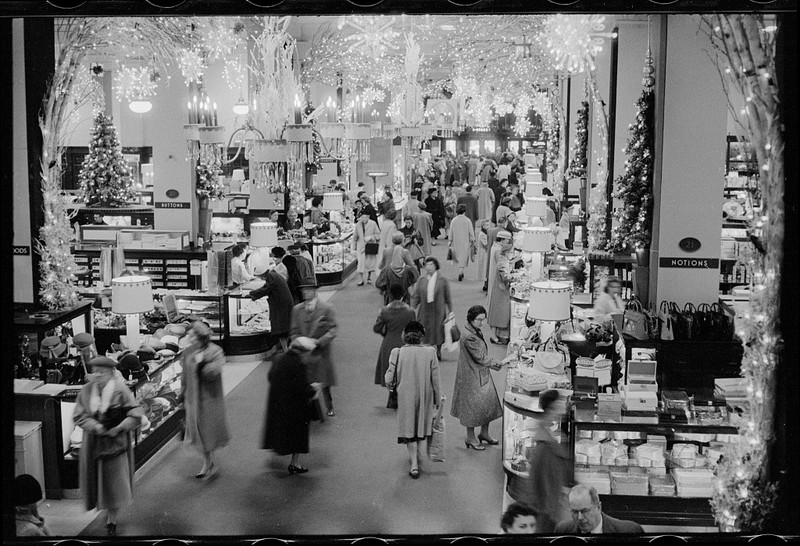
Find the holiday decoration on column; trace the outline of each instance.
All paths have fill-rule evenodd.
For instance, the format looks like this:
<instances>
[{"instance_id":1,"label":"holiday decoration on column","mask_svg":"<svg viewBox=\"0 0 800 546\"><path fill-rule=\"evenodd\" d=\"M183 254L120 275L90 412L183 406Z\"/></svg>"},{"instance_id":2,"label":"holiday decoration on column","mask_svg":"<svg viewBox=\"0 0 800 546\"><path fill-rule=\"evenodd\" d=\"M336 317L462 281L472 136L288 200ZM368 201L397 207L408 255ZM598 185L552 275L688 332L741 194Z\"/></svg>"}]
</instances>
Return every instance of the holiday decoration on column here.
<instances>
[{"instance_id":1,"label":"holiday decoration on column","mask_svg":"<svg viewBox=\"0 0 800 546\"><path fill-rule=\"evenodd\" d=\"M89 206L118 207L131 202L135 199L135 193L132 188L133 182L130 168L124 160L116 130L111 118L99 111L94 118L94 126L91 133L90 150L83 162L79 176L83 201Z\"/></svg>"},{"instance_id":2,"label":"holiday decoration on column","mask_svg":"<svg viewBox=\"0 0 800 546\"><path fill-rule=\"evenodd\" d=\"M618 223L612 230L611 240L608 244L608 250L616 252L627 252L649 248L652 233L653 194L654 99L653 57L648 47L644 71L645 76L643 80L644 88L636 104L637 112L635 121L629 128L630 134L625 151L628 157L625 163L625 172L616 178L614 197L622 201L622 206L613 213Z\"/></svg>"},{"instance_id":3,"label":"holiday decoration on column","mask_svg":"<svg viewBox=\"0 0 800 546\"><path fill-rule=\"evenodd\" d=\"M578 112L575 129L576 131L568 174L572 178L578 178L585 177L587 173L588 124L589 118L589 105L588 101L582 101L581 106Z\"/></svg>"},{"instance_id":4,"label":"holiday decoration on column","mask_svg":"<svg viewBox=\"0 0 800 546\"><path fill-rule=\"evenodd\" d=\"M777 80L775 76L775 27L770 28L762 15L712 15L700 17L700 30L707 35L713 48L709 53L718 68L731 113L742 129L744 138L756 152L759 166L759 185L762 199L760 209L750 208L747 231L751 244L745 246L741 259L751 273L749 304L736 319L736 333L743 345L741 374L745 381L750 414L739 425L740 442L726 444L720 462L715 471L719 482L711 502L718 523L722 529L747 533L767 531L768 522L775 514L780 483L770 481L768 466L776 438L775 407L778 369L784 365L782 354L784 342L780 322L781 301L780 296L785 281L780 274L784 259L784 142ZM741 111L734 108L734 97L744 99Z\"/></svg>"}]
</instances>

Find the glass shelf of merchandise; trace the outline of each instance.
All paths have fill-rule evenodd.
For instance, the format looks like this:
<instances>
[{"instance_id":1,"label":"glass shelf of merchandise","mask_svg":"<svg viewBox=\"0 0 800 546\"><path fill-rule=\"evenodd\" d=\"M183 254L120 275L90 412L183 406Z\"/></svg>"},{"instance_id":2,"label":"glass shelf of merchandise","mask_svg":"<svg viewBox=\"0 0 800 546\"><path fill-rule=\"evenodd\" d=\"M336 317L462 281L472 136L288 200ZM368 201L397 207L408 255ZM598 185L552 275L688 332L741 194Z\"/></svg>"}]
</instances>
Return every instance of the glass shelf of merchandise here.
<instances>
[{"instance_id":1,"label":"glass shelf of merchandise","mask_svg":"<svg viewBox=\"0 0 800 546\"><path fill-rule=\"evenodd\" d=\"M269 311L269 300L266 296L257 300L252 300L249 295L250 289L240 287L226 291L226 324L228 339L228 348L226 353L227 357L247 355L252 358L258 356L263 356L275 342L271 335L271 331Z\"/></svg>"},{"instance_id":2,"label":"glass shelf of merchandise","mask_svg":"<svg viewBox=\"0 0 800 546\"><path fill-rule=\"evenodd\" d=\"M212 341L220 345L226 351L228 343L226 327L224 321L225 290L220 289L206 291L192 290L172 290L167 293L174 296L178 314L181 316L206 322L212 330Z\"/></svg>"},{"instance_id":3,"label":"glass shelf of merchandise","mask_svg":"<svg viewBox=\"0 0 800 546\"><path fill-rule=\"evenodd\" d=\"M323 238L315 237L309 246L313 258L318 285L325 286L340 284L356 269L357 261L356 254L352 249L352 241L353 231L340 234L332 234Z\"/></svg>"}]
</instances>

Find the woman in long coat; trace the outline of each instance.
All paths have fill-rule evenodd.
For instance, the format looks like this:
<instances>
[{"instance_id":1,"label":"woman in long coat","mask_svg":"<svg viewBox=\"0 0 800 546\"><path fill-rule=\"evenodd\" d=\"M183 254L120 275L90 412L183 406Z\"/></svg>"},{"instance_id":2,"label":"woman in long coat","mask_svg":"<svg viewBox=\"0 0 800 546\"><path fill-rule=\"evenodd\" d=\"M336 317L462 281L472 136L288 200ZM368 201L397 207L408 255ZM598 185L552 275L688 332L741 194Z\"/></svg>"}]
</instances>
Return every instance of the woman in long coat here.
<instances>
[{"instance_id":1,"label":"woman in long coat","mask_svg":"<svg viewBox=\"0 0 800 546\"><path fill-rule=\"evenodd\" d=\"M273 269L266 272L262 277L265 281L265 286L251 291L249 295L251 299L256 300L267 295L268 299L271 335L278 337L284 352L287 348L291 322L291 311L294 304L294 300L286 280Z\"/></svg>"},{"instance_id":2,"label":"woman in long coat","mask_svg":"<svg viewBox=\"0 0 800 546\"><path fill-rule=\"evenodd\" d=\"M385 387L385 375L389 365L389 357L391 350L403 346L402 334L406 325L415 320L415 314L413 309L402 300L407 294L400 285L393 285L388 292L392 300L382 308L373 327L374 332L383 336L375 371L375 383Z\"/></svg>"},{"instance_id":3,"label":"woman in long coat","mask_svg":"<svg viewBox=\"0 0 800 546\"><path fill-rule=\"evenodd\" d=\"M489 357L488 348L481 331L481 327L486 318L486 308L477 304L468 310L465 331L459 341L460 350L451 408L451 415L459 419L462 426L466 426L467 436L465 442L467 449L484 450L483 441L495 446L498 442L489 436L489 423L502 416L502 410L490 369L499 370L503 364ZM476 440L474 427L482 427Z\"/></svg>"},{"instance_id":4,"label":"woman in long coat","mask_svg":"<svg viewBox=\"0 0 800 546\"><path fill-rule=\"evenodd\" d=\"M465 204L460 204L457 208L457 216L452 220L448 237L454 263L459 269L458 281L462 281L464 277L464 270L469 264L472 258L472 252L476 245L474 229L473 225L469 218L465 215L467 208Z\"/></svg>"},{"instance_id":5,"label":"woman in long coat","mask_svg":"<svg viewBox=\"0 0 800 546\"><path fill-rule=\"evenodd\" d=\"M353 249L357 254L357 271L361 277L358 286L363 286L365 279L364 275L366 272L366 280L367 284L371 284L371 274L376 270L378 255L374 254L370 255L366 254L366 244L371 241L376 243L380 241L380 230L376 222L370 219L370 215L366 212L362 212L356 224L352 238L352 245Z\"/></svg>"},{"instance_id":6,"label":"woman in long coat","mask_svg":"<svg viewBox=\"0 0 800 546\"><path fill-rule=\"evenodd\" d=\"M80 484L87 511L95 508L106 511L106 529L109 536L115 536L117 515L120 509L132 503L135 465L131 432L140 426L144 412L116 369L116 362L106 357L96 357L88 362L92 370L78 395L73 413L73 421L84 430L80 455L79 468ZM114 454L105 449L108 456L98 457L105 443L119 443L120 453ZM125 417L116 425L110 418L115 413L121 413L125 411Z\"/></svg>"},{"instance_id":7,"label":"woman in long coat","mask_svg":"<svg viewBox=\"0 0 800 546\"><path fill-rule=\"evenodd\" d=\"M431 255L432 239L431 235L433 227L433 216L425 210L425 204L420 202L419 207L420 210L412 215L413 226L418 231L422 238L421 249L425 256Z\"/></svg>"},{"instance_id":8,"label":"woman in long coat","mask_svg":"<svg viewBox=\"0 0 800 546\"><path fill-rule=\"evenodd\" d=\"M512 245L510 232L504 230L497 233L495 243L491 249L488 282L488 324L495 329L495 337L489 339L496 344L507 344L509 340L510 314L510 265L508 255Z\"/></svg>"},{"instance_id":9,"label":"woman in long coat","mask_svg":"<svg viewBox=\"0 0 800 546\"><path fill-rule=\"evenodd\" d=\"M288 470L290 474L307 472L308 468L299 465L299 454L309 452L309 422L311 418L310 403L316 391L309 383L305 366L300 355L306 352L302 339L294 339L289 350L275 358L268 374L270 387L267 405L264 431L261 449L271 449L280 455L292 454Z\"/></svg>"},{"instance_id":10,"label":"woman in long coat","mask_svg":"<svg viewBox=\"0 0 800 546\"><path fill-rule=\"evenodd\" d=\"M477 257L478 279L486 282L488 270L488 254L489 248L487 228L492 224L488 218L483 220L478 221L478 227L476 235L477 245ZM483 289L488 289L485 284Z\"/></svg>"},{"instance_id":11,"label":"woman in long coat","mask_svg":"<svg viewBox=\"0 0 800 546\"><path fill-rule=\"evenodd\" d=\"M418 272L415 266L408 264L405 260L407 251L397 244L392 250L392 254L387 263L381 270L376 281L375 286L383 293L384 299L384 305L388 305L393 299L389 290L394 286L399 286L403 292L402 301L406 303L410 302L409 288L414 285L418 278Z\"/></svg>"},{"instance_id":12,"label":"woman in long coat","mask_svg":"<svg viewBox=\"0 0 800 546\"><path fill-rule=\"evenodd\" d=\"M428 194L425 200L425 210L432 215L432 222L431 235L433 240L435 240L439 237L441 228L445 226L445 213L443 203L439 196L439 192L438 187L435 186L428 189Z\"/></svg>"},{"instance_id":13,"label":"woman in long coat","mask_svg":"<svg viewBox=\"0 0 800 546\"><path fill-rule=\"evenodd\" d=\"M416 308L418 321L422 323L426 332L426 343L435 346L437 357L441 358L441 347L445 339L444 324L446 318L453 308L448 280L439 274L440 266L437 259L429 256L425 260L425 266L426 274L420 277L416 284L411 297L411 306ZM430 283L434 283L433 296L428 302L428 288Z\"/></svg>"},{"instance_id":14,"label":"woman in long coat","mask_svg":"<svg viewBox=\"0 0 800 546\"><path fill-rule=\"evenodd\" d=\"M427 442L432 433L432 423L435 411L441 402L438 363L435 349L427 345L421 345L425 332L423 325L416 321L412 321L405 327L403 338L405 346L391 350L389 361L389 366L384 378L387 386L394 385L397 392L398 401L397 420L398 426L397 443L406 445L410 461L410 476L414 479L419 478L419 461L418 452L427 453Z\"/></svg>"},{"instance_id":15,"label":"woman in long coat","mask_svg":"<svg viewBox=\"0 0 800 546\"><path fill-rule=\"evenodd\" d=\"M203 454L204 462L202 469L195 477L199 479L209 478L215 475L217 470L212 457L214 451L228 444L230 437L226 416L222 378L222 369L225 363L225 355L220 347L210 342L211 330L206 324L200 321L195 321L187 334L189 346L184 349L181 358L183 366L182 383L186 414L184 444L195 448Z\"/></svg>"}]
</instances>

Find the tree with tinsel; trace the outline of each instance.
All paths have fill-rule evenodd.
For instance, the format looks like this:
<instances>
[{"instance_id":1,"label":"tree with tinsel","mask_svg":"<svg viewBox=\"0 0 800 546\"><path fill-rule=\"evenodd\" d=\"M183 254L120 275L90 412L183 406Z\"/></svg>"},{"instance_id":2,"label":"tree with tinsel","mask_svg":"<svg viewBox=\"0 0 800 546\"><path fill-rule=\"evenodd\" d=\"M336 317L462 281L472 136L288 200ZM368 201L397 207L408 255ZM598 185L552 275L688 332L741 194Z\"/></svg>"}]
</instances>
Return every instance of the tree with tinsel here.
<instances>
[{"instance_id":1,"label":"tree with tinsel","mask_svg":"<svg viewBox=\"0 0 800 546\"><path fill-rule=\"evenodd\" d=\"M94 118L94 126L91 133L90 150L83 162L79 176L83 201L89 206L119 207L134 200L135 196L130 168L123 157L116 130L111 118L102 112L97 112Z\"/></svg>"},{"instance_id":2,"label":"tree with tinsel","mask_svg":"<svg viewBox=\"0 0 800 546\"><path fill-rule=\"evenodd\" d=\"M622 206L613 212L618 224L612 228L612 237L608 244L608 251L621 252L649 248L652 234L653 200L654 93L652 87L645 87L636 104L637 112L635 121L630 127L630 134L625 151L628 157L625 163L625 172L615 179L614 197L622 201Z\"/></svg>"},{"instance_id":3,"label":"tree with tinsel","mask_svg":"<svg viewBox=\"0 0 800 546\"><path fill-rule=\"evenodd\" d=\"M220 163L212 162L208 164L199 161L196 168L197 177L196 190L196 195L201 199L209 199L214 200L224 198L224 186L220 177L223 173Z\"/></svg>"},{"instance_id":4,"label":"tree with tinsel","mask_svg":"<svg viewBox=\"0 0 800 546\"><path fill-rule=\"evenodd\" d=\"M588 141L589 111L589 105L588 101L582 101L576 121L576 133L572 151L572 157L569 168L568 176L574 178L580 178L587 176L587 169L588 161L587 157Z\"/></svg>"}]
</instances>

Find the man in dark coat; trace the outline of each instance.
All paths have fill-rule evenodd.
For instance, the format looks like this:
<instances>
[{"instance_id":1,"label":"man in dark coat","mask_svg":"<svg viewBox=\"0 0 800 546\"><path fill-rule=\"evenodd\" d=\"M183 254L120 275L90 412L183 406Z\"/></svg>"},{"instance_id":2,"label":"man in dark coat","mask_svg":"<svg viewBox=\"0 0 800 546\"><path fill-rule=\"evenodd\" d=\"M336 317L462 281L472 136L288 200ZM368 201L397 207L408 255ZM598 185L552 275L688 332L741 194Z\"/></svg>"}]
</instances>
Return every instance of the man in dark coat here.
<instances>
[{"instance_id":1,"label":"man in dark coat","mask_svg":"<svg viewBox=\"0 0 800 546\"><path fill-rule=\"evenodd\" d=\"M278 337L284 352L287 348L291 322L291 312L294 302L286 280L273 268L268 271L261 277L265 282L264 286L250 292L250 298L254 300L267 296L268 298L271 334Z\"/></svg>"},{"instance_id":2,"label":"man in dark coat","mask_svg":"<svg viewBox=\"0 0 800 546\"><path fill-rule=\"evenodd\" d=\"M569 502L571 517L558 523L555 529L555 534L559 535L570 534L574 535L603 534L645 534L642 526L636 522L614 518L602 512L599 496L594 487L578 484L571 489L569 495Z\"/></svg>"},{"instance_id":3,"label":"man in dark coat","mask_svg":"<svg viewBox=\"0 0 800 546\"><path fill-rule=\"evenodd\" d=\"M434 241L439 237L441 228L445 226L445 216L444 205L439 196L438 187L432 187L428 189L428 197L425 199L426 211L431 214L433 222L433 226L431 230L431 236Z\"/></svg>"},{"instance_id":4,"label":"man in dark coat","mask_svg":"<svg viewBox=\"0 0 800 546\"><path fill-rule=\"evenodd\" d=\"M469 184L465 189L465 194L458 197L457 205L466 204L466 211L465 215L470 219L474 226L479 216L478 199L472 192L473 187Z\"/></svg>"},{"instance_id":5,"label":"man in dark coat","mask_svg":"<svg viewBox=\"0 0 800 546\"><path fill-rule=\"evenodd\" d=\"M290 254L296 258L296 264L300 273L304 285L305 284L316 284L315 266L311 260L301 254L304 249L304 245L300 243L289 245L288 249Z\"/></svg>"}]
</instances>

